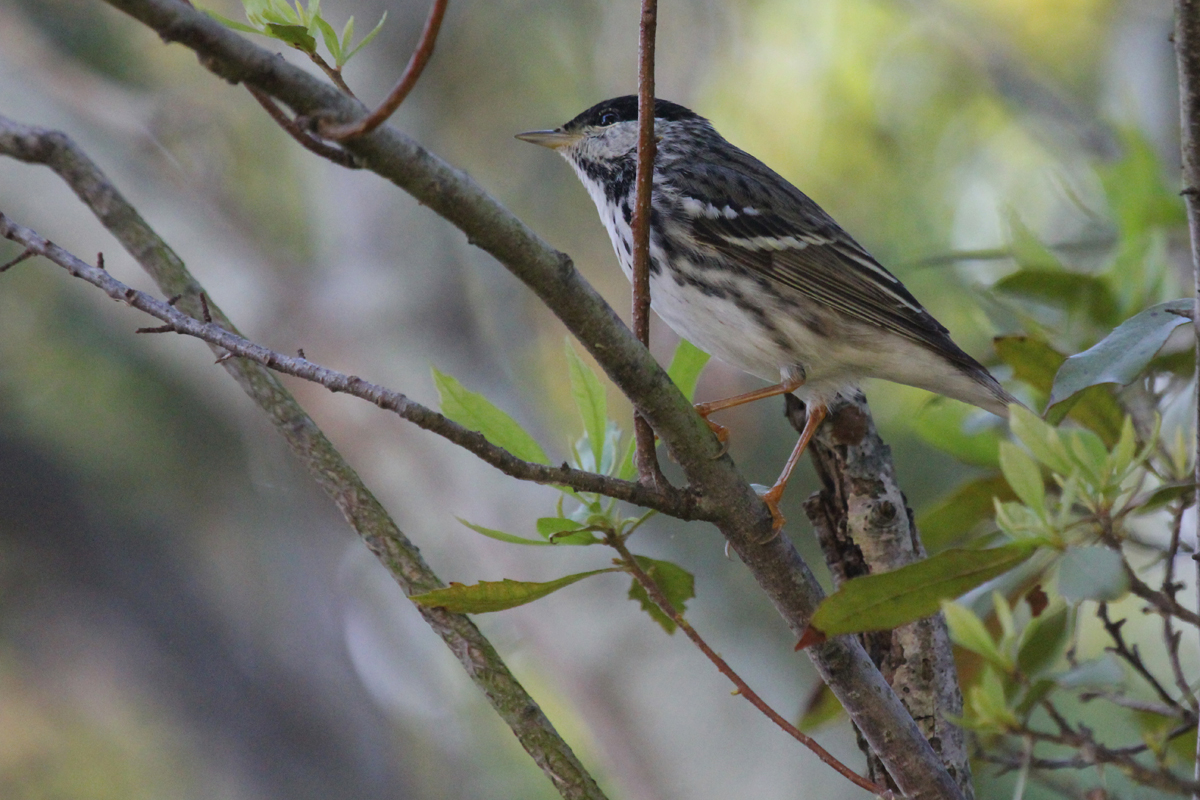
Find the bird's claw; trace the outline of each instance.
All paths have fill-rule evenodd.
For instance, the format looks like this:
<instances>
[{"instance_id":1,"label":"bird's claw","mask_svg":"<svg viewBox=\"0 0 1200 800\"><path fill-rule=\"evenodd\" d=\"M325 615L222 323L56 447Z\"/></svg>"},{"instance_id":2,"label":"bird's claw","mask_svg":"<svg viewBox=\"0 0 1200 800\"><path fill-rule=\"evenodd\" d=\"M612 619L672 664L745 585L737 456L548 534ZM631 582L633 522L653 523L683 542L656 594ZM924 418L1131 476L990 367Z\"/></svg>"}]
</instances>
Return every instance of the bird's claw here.
<instances>
[{"instance_id":1,"label":"bird's claw","mask_svg":"<svg viewBox=\"0 0 1200 800\"><path fill-rule=\"evenodd\" d=\"M711 457L715 460L722 457L728 452L729 447L730 433L728 428L712 421L706 417L703 417L705 422L711 430L716 436L722 447L717 454Z\"/></svg>"}]
</instances>

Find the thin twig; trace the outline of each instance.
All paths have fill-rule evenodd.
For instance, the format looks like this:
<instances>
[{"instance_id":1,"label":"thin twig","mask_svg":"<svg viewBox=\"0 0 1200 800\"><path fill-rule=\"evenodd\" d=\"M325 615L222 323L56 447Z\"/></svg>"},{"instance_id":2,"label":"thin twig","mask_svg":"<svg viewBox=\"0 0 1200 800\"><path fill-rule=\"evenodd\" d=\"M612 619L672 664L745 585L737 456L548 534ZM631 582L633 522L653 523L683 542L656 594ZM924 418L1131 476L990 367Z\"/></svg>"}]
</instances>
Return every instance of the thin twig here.
<instances>
[{"instance_id":1,"label":"thin twig","mask_svg":"<svg viewBox=\"0 0 1200 800\"><path fill-rule=\"evenodd\" d=\"M1136 644L1131 647L1127 646L1121 631L1126 622L1125 618L1115 622L1109 618L1107 603L1102 602L1098 604L1097 613L1115 646L1106 649L1115 653L1128 663L1155 691L1167 706L1183 709L1150 671L1141 658L1139 650Z\"/></svg>"},{"instance_id":2,"label":"thin twig","mask_svg":"<svg viewBox=\"0 0 1200 800\"><path fill-rule=\"evenodd\" d=\"M633 246L632 289L632 330L639 341L648 348L651 299L649 280L650 255L649 248L654 165L656 152L655 124L655 82L654 75L657 16L657 0L642 0L639 43L638 132L635 208L632 223ZM634 415L637 466L640 481L651 486L667 486L657 460L654 432L648 422L639 414Z\"/></svg>"},{"instance_id":3,"label":"thin twig","mask_svg":"<svg viewBox=\"0 0 1200 800\"><path fill-rule=\"evenodd\" d=\"M715 516L695 494L671 488L661 491L633 482L571 468L565 464L557 467L525 461L489 442L482 434L470 430L401 394L350 375L326 368L303 359L290 357L256 344L211 322L205 296L200 294L203 315L210 320L202 323L165 303L125 285L0 213L0 236L22 244L66 269L73 275L101 289L112 298L145 312L167 323L175 332L199 338L242 358L250 359L275 371L321 384L331 391L346 393L364 399L460 446L512 477L539 483L565 485L580 491L600 494L653 509L680 519L711 519Z\"/></svg>"},{"instance_id":4,"label":"thin twig","mask_svg":"<svg viewBox=\"0 0 1200 800\"><path fill-rule=\"evenodd\" d=\"M360 169L361 165L353 155L339 148L323 142L301 127L280 108L268 94L249 84L245 84L247 89L274 121L302 146L314 153L348 169Z\"/></svg>"},{"instance_id":5,"label":"thin twig","mask_svg":"<svg viewBox=\"0 0 1200 800\"><path fill-rule=\"evenodd\" d=\"M1176 0L1174 34L1180 99L1182 182L1190 235L1193 272L1193 319L1200 320L1200 195L1200 70L1200 0ZM1193 400L1196 404L1193 414L1193 463L1194 501L1200 511L1200 394ZM1200 382L1200 324L1194 325L1196 376ZM1200 785L1200 736L1198 736L1193 771L1195 782ZM1194 540L1196 548L1200 553L1200 513L1197 513ZM1200 562L1197 562L1198 592L1200 594ZM1200 800L1200 790L1193 791L1193 800Z\"/></svg>"},{"instance_id":6,"label":"thin twig","mask_svg":"<svg viewBox=\"0 0 1200 800\"><path fill-rule=\"evenodd\" d=\"M386 121L399 107L413 88L420 77L433 52L442 21L448 4L448 0L434 0L419 41L399 80L387 97L374 111L356 122L345 125L325 125L320 128L321 135L327 138L342 141L362 136L374 130Z\"/></svg>"},{"instance_id":7,"label":"thin twig","mask_svg":"<svg viewBox=\"0 0 1200 800\"><path fill-rule=\"evenodd\" d=\"M0 273L2 273L37 254L27 248L21 254L0 266Z\"/></svg>"},{"instance_id":8,"label":"thin twig","mask_svg":"<svg viewBox=\"0 0 1200 800\"><path fill-rule=\"evenodd\" d=\"M1174 630L1172 615L1164 614L1162 618L1164 641L1175 682L1183 697L1194 711L1200 707L1183 670L1179 652L1181 633ZM1180 544L1183 516L1187 506L1182 502L1177 502L1172 512L1171 535L1165 562L1163 580L1161 586L1162 593L1173 599L1182 585L1174 581L1175 562Z\"/></svg>"},{"instance_id":9,"label":"thin twig","mask_svg":"<svg viewBox=\"0 0 1200 800\"><path fill-rule=\"evenodd\" d=\"M677 610L654 580L645 572L626 546L623 538L610 530L605 537L605 543L616 550L624 567L642 587L661 611L673 621L717 668L725 676L735 685L738 694L746 699L785 732L797 740L830 767L859 787L882 797L892 797L892 792L859 775L831 754L812 738L803 733L774 710L737 674L721 656L716 653Z\"/></svg>"},{"instance_id":10,"label":"thin twig","mask_svg":"<svg viewBox=\"0 0 1200 800\"><path fill-rule=\"evenodd\" d=\"M322 56L315 52L308 52L310 58L334 83L338 88L350 97L357 99L355 94L344 80L340 68L329 65Z\"/></svg>"}]
</instances>

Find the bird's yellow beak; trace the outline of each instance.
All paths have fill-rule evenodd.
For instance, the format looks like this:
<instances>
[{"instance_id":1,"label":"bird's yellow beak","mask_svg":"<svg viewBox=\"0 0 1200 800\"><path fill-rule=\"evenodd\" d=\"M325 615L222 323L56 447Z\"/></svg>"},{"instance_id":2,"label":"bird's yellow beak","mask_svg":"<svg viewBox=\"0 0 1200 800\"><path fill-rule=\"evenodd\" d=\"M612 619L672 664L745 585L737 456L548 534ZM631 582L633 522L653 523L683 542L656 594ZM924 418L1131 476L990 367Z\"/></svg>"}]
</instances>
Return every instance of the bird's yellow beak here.
<instances>
[{"instance_id":1,"label":"bird's yellow beak","mask_svg":"<svg viewBox=\"0 0 1200 800\"><path fill-rule=\"evenodd\" d=\"M515 138L555 150L570 146L582 138L582 134L565 132L559 128L552 130L545 130L531 131L517 134Z\"/></svg>"}]
</instances>

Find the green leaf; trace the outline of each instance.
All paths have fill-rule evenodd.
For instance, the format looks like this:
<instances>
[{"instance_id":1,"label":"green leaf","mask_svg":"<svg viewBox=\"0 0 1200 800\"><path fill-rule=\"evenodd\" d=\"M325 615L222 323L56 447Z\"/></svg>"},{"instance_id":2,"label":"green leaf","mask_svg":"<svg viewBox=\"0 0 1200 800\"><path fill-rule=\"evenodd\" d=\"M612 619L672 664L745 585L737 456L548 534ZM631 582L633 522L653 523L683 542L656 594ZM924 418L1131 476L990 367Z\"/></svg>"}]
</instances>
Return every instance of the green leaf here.
<instances>
[{"instance_id":1,"label":"green leaf","mask_svg":"<svg viewBox=\"0 0 1200 800\"><path fill-rule=\"evenodd\" d=\"M1120 130L1124 155L1120 160L1098 168L1109 206L1123 238L1133 238L1154 227L1174 227L1186 222L1184 204L1178 193L1178 187L1165 181L1163 169L1154 146L1137 128L1130 127Z\"/></svg>"},{"instance_id":2,"label":"green leaf","mask_svg":"<svg viewBox=\"0 0 1200 800\"><path fill-rule=\"evenodd\" d=\"M966 463L989 467L997 467L1001 429L991 425L976 432L967 431L966 425L974 410L965 404L948 401L942 398L936 398L924 406L913 420L913 429L919 436L932 445Z\"/></svg>"},{"instance_id":3,"label":"green leaf","mask_svg":"<svg viewBox=\"0 0 1200 800\"><path fill-rule=\"evenodd\" d=\"M697 383L701 373L709 360L710 356L685 339L681 339L676 349L667 372L676 385L689 401L693 401Z\"/></svg>"},{"instance_id":4,"label":"green leaf","mask_svg":"<svg viewBox=\"0 0 1200 800\"><path fill-rule=\"evenodd\" d=\"M655 583L680 615L684 613L687 601L694 597L694 576L674 563L652 559L641 556L635 556L636 561ZM660 609L650 598L643 587L634 579L629 592L629 599L638 601L644 610L671 635L676 629L676 623Z\"/></svg>"},{"instance_id":5,"label":"green leaf","mask_svg":"<svg viewBox=\"0 0 1200 800\"><path fill-rule=\"evenodd\" d=\"M818 682L810 697L803 714L797 725L800 730L807 733L811 733L818 728L841 717L845 712L840 702L826 684L822 682Z\"/></svg>"},{"instance_id":6,"label":"green leaf","mask_svg":"<svg viewBox=\"0 0 1200 800\"><path fill-rule=\"evenodd\" d=\"M937 612L942 600L952 599L1013 568L1029 558L1036 548L1033 542L1021 542L985 550L952 549L890 572L852 579L823 601L810 622L810 626L830 636L878 630L889 630Z\"/></svg>"},{"instance_id":7,"label":"green leaf","mask_svg":"<svg viewBox=\"0 0 1200 800\"><path fill-rule=\"evenodd\" d=\"M452 583L446 588L411 596L410 600L426 607L440 607L454 613L485 613L504 610L531 602L593 575L621 571L614 567L569 575L550 582L525 582L506 579L496 582L485 581L472 585Z\"/></svg>"},{"instance_id":8,"label":"green leaf","mask_svg":"<svg viewBox=\"0 0 1200 800\"><path fill-rule=\"evenodd\" d=\"M1192 482L1166 484L1159 487L1150 493L1141 503L1137 509L1136 513L1141 514L1153 512L1179 499L1185 499L1185 504L1190 505L1194 487Z\"/></svg>"},{"instance_id":9,"label":"green leaf","mask_svg":"<svg viewBox=\"0 0 1200 800\"><path fill-rule=\"evenodd\" d=\"M1083 600L1112 601L1119 599L1127 593L1129 588L1129 580L1121 553L1104 546L1080 546L1068 548L1058 563L1058 592L1069 602L1078 602Z\"/></svg>"},{"instance_id":10,"label":"green leaf","mask_svg":"<svg viewBox=\"0 0 1200 800\"><path fill-rule=\"evenodd\" d=\"M1036 301L1070 310L1078 309L1086 312L1091 319L1102 324L1113 324L1118 313L1117 302L1107 282L1096 276L1056 269L1022 269L996 282L993 286L993 290L1024 299Z\"/></svg>"},{"instance_id":11,"label":"green leaf","mask_svg":"<svg viewBox=\"0 0 1200 800\"><path fill-rule=\"evenodd\" d=\"M1001 442L999 459L1002 471L1013 490L1021 501L1041 515L1045 513L1045 488L1040 469L1034 461L1024 450L1009 442Z\"/></svg>"},{"instance_id":12,"label":"green leaf","mask_svg":"<svg viewBox=\"0 0 1200 800\"><path fill-rule=\"evenodd\" d=\"M316 52L316 40L309 32L307 26L301 25L267 23L266 27L272 36L309 54Z\"/></svg>"},{"instance_id":13,"label":"green leaf","mask_svg":"<svg viewBox=\"0 0 1200 800\"><path fill-rule=\"evenodd\" d=\"M387 12L385 11L377 25L372 29L362 41L351 50L345 54L343 63L347 62L372 40L378 33L381 29L387 17Z\"/></svg>"},{"instance_id":14,"label":"green leaf","mask_svg":"<svg viewBox=\"0 0 1200 800\"><path fill-rule=\"evenodd\" d=\"M354 29L354 18L351 14L344 27L341 36L341 48L344 52L349 49L353 39Z\"/></svg>"},{"instance_id":15,"label":"green leaf","mask_svg":"<svg viewBox=\"0 0 1200 800\"><path fill-rule=\"evenodd\" d=\"M1013 405L1010 409L1010 426L1014 435L1024 443L1036 459L1060 475L1069 476L1073 467L1070 456L1056 429L1045 422L1035 414L1024 407Z\"/></svg>"},{"instance_id":16,"label":"green leaf","mask_svg":"<svg viewBox=\"0 0 1200 800\"><path fill-rule=\"evenodd\" d=\"M1000 673L988 664L984 669L979 682L969 690L967 704L972 714L974 726L1003 731L1017 727L1018 721L1008 706L1003 680Z\"/></svg>"},{"instance_id":17,"label":"green leaf","mask_svg":"<svg viewBox=\"0 0 1200 800\"><path fill-rule=\"evenodd\" d=\"M1018 647L1017 664L1022 674L1028 677L1036 677L1054 666L1061 654L1069 638L1069 615L1067 606L1061 606L1053 611L1045 613L1031 620L1022 633Z\"/></svg>"},{"instance_id":18,"label":"green leaf","mask_svg":"<svg viewBox=\"0 0 1200 800\"><path fill-rule=\"evenodd\" d=\"M590 531L581 529L586 528L586 524L562 517L544 517L538 519L536 525L538 533L549 543L565 545L591 545L601 541Z\"/></svg>"},{"instance_id":19,"label":"green leaf","mask_svg":"<svg viewBox=\"0 0 1200 800\"><path fill-rule=\"evenodd\" d=\"M1138 376L1156 354L1176 327L1187 323L1193 308L1192 299L1182 299L1159 304L1138 314L1122 323L1100 342L1088 350L1068 358L1055 377L1049 403L1052 406L1089 387L1105 383L1129 384Z\"/></svg>"},{"instance_id":20,"label":"green leaf","mask_svg":"<svg viewBox=\"0 0 1200 800\"><path fill-rule=\"evenodd\" d=\"M228 18L208 9L203 9L202 12L222 24L232 29L244 32L262 35L266 35L263 31L242 23Z\"/></svg>"},{"instance_id":21,"label":"green leaf","mask_svg":"<svg viewBox=\"0 0 1200 800\"><path fill-rule=\"evenodd\" d=\"M960 604L950 601L946 601L941 604L941 609L946 619L952 641L960 647L976 653L1005 673L1011 671L1012 665L1011 660L1001 653L982 621L971 610Z\"/></svg>"},{"instance_id":22,"label":"green leaf","mask_svg":"<svg viewBox=\"0 0 1200 800\"><path fill-rule=\"evenodd\" d=\"M1017 499L1008 483L1002 476L993 474L970 481L957 488L954 492L918 517L917 526L926 547L930 552L937 552L961 540L983 522L992 519L994 508L993 497L1007 502Z\"/></svg>"},{"instance_id":23,"label":"green leaf","mask_svg":"<svg viewBox=\"0 0 1200 800\"><path fill-rule=\"evenodd\" d=\"M477 525L461 518L456 517L460 523L474 531L490 538L501 541L510 543L526 545L546 546L552 544L549 541L529 539L505 532Z\"/></svg>"},{"instance_id":24,"label":"green leaf","mask_svg":"<svg viewBox=\"0 0 1200 800\"><path fill-rule=\"evenodd\" d=\"M335 60L335 65L341 67L341 49L336 32L327 21L319 16L313 18L313 24L320 32L325 45L330 54Z\"/></svg>"},{"instance_id":25,"label":"green leaf","mask_svg":"<svg viewBox=\"0 0 1200 800\"><path fill-rule=\"evenodd\" d=\"M453 377L441 372L434 367L432 371L435 384L440 396L442 413L452 420L467 428L482 433L487 440L525 461L548 464L549 460L541 446L511 417L480 394L468 390Z\"/></svg>"},{"instance_id":26,"label":"green leaf","mask_svg":"<svg viewBox=\"0 0 1200 800\"><path fill-rule=\"evenodd\" d=\"M594 457L594 469L599 472L602 465L607 426L607 403L605 387L593 370L579 357L568 339L565 344L570 384L575 403Z\"/></svg>"},{"instance_id":27,"label":"green leaf","mask_svg":"<svg viewBox=\"0 0 1200 800\"><path fill-rule=\"evenodd\" d=\"M1010 209L1007 218L1011 242L1010 246L1013 258L1023 270L1035 270L1065 272L1060 259L1039 240L1015 211Z\"/></svg>"},{"instance_id":28,"label":"green leaf","mask_svg":"<svg viewBox=\"0 0 1200 800\"><path fill-rule=\"evenodd\" d=\"M1056 680L1060 686L1065 688L1096 687L1111 686L1121 684L1124 680L1124 672L1121 665L1111 653L1107 653L1097 658L1082 662L1074 668L1057 676Z\"/></svg>"}]
</instances>

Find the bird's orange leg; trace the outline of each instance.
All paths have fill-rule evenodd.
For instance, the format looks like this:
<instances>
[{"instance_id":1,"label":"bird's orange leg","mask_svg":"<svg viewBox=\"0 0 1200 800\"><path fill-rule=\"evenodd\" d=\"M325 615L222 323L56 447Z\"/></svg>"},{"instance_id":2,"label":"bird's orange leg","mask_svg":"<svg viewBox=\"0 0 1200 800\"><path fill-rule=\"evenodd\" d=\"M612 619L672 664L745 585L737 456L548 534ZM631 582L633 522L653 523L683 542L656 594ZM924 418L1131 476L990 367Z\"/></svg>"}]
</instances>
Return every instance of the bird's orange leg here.
<instances>
[{"instance_id":1,"label":"bird's orange leg","mask_svg":"<svg viewBox=\"0 0 1200 800\"><path fill-rule=\"evenodd\" d=\"M777 384L716 401L694 404L697 413L703 418L722 444L727 444L729 437L728 429L708 419L709 415L718 411L734 407L759 400L791 392L803 385L805 381L802 373L797 376L793 376Z\"/></svg>"},{"instance_id":2,"label":"bird's orange leg","mask_svg":"<svg viewBox=\"0 0 1200 800\"><path fill-rule=\"evenodd\" d=\"M798 441L775 484L762 497L771 513L773 520L773 529L776 533L784 526L785 519L779 510L778 504L794 469L818 427L827 415L829 409L823 404L813 404L809 406L805 424Z\"/></svg>"}]
</instances>

